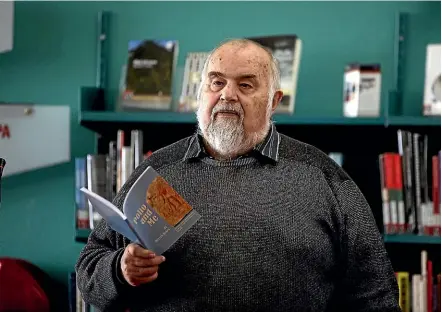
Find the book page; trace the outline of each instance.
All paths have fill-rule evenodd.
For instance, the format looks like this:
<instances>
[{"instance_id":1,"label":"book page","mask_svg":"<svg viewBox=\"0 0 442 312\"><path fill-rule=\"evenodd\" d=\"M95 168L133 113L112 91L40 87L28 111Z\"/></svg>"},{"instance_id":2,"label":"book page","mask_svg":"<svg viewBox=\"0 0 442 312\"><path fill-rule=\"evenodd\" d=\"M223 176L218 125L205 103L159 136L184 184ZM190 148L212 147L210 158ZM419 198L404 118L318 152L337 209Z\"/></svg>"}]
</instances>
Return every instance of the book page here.
<instances>
[{"instance_id":1,"label":"book page","mask_svg":"<svg viewBox=\"0 0 442 312\"><path fill-rule=\"evenodd\" d=\"M126 216L116 207L111 203L107 200L100 196L90 191L86 188L82 187L80 190L83 192L93 207L95 211L99 213L111 228L115 231L121 234L130 240L134 242L138 242L136 236L128 224Z\"/></svg>"},{"instance_id":2,"label":"book page","mask_svg":"<svg viewBox=\"0 0 442 312\"><path fill-rule=\"evenodd\" d=\"M132 227L137 233L142 245L158 254L162 254L165 251L174 243L191 227L200 219L200 214L193 209L185 199L172 188L168 182L155 171L152 167L148 167L140 176L129 191L123 205L123 210L128 219Z\"/></svg>"}]
</instances>

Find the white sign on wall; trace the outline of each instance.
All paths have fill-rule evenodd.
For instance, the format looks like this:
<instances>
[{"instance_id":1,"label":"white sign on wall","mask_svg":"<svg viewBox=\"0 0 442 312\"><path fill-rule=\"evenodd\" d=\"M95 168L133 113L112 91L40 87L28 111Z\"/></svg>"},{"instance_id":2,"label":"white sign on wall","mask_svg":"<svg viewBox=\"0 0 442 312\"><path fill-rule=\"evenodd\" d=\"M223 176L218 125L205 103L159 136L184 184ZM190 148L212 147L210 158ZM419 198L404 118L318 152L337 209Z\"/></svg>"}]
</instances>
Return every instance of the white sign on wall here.
<instances>
[{"instance_id":1,"label":"white sign on wall","mask_svg":"<svg viewBox=\"0 0 442 312\"><path fill-rule=\"evenodd\" d=\"M14 1L0 1L0 53L5 52L11 51L13 49L14 25Z\"/></svg>"},{"instance_id":2,"label":"white sign on wall","mask_svg":"<svg viewBox=\"0 0 442 312\"><path fill-rule=\"evenodd\" d=\"M36 105L0 105L0 158L4 158L7 162L2 176L8 176L32 170L46 167L70 161L70 110L69 106Z\"/></svg>"}]
</instances>

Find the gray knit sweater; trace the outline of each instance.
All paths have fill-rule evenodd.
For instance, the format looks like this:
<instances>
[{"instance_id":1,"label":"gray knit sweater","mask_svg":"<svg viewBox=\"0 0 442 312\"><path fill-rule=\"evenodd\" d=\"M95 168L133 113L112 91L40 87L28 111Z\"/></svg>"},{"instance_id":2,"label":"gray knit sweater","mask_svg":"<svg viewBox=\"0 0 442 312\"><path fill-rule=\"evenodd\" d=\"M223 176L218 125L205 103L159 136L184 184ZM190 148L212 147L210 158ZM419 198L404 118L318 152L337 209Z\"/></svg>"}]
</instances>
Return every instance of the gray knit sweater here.
<instances>
[{"instance_id":1,"label":"gray knit sweater","mask_svg":"<svg viewBox=\"0 0 442 312\"><path fill-rule=\"evenodd\" d=\"M346 173L325 154L313 147L281 134L277 161L253 156L246 158L221 162L208 157L184 158L194 137L190 137L157 151L138 168L116 197L114 203L120 207L129 187L149 164L158 171L203 217L164 254L167 261L160 265L158 279L151 283L136 287L129 286L122 277L119 262L128 240L112 230L102 221L91 234L79 257L76 267L78 286L85 300L103 311L170 311L342 311L399 312L397 282L371 211L359 189Z\"/></svg>"}]
</instances>

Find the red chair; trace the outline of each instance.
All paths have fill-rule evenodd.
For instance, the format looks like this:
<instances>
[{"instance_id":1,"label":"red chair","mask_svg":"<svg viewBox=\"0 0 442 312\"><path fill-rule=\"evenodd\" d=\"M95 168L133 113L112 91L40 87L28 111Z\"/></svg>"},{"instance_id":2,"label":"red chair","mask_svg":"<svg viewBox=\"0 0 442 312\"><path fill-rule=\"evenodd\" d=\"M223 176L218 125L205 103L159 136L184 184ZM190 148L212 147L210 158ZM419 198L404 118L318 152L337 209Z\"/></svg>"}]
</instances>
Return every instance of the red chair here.
<instances>
[{"instance_id":1,"label":"red chair","mask_svg":"<svg viewBox=\"0 0 442 312\"><path fill-rule=\"evenodd\" d=\"M9 258L0 258L0 312L51 312L51 303L45 288L48 278L48 276L36 266L31 263L21 259Z\"/></svg>"}]
</instances>

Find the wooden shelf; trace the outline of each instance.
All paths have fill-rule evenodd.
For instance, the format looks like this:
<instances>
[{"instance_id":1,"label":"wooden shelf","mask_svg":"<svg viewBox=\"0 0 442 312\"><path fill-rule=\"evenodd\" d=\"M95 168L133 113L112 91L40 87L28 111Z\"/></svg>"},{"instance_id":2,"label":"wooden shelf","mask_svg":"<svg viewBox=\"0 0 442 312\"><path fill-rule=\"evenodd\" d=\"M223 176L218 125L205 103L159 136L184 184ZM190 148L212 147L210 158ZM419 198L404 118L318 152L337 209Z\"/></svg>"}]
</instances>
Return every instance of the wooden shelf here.
<instances>
[{"instance_id":1,"label":"wooden shelf","mask_svg":"<svg viewBox=\"0 0 442 312\"><path fill-rule=\"evenodd\" d=\"M86 127L94 129L98 125L102 126L110 124L116 125L125 124L146 124L150 123L165 124L196 124L196 117L194 112L157 111L153 110L147 111L101 111L93 110L94 104L100 93L98 89L93 87L80 87L79 110L79 115L78 119L79 123ZM340 116L333 117L321 116L302 116L279 113L274 115L273 120L280 125L319 126L377 126L381 127L396 126L441 126L441 116L413 116L365 117L360 117L352 118Z\"/></svg>"},{"instance_id":2,"label":"wooden shelf","mask_svg":"<svg viewBox=\"0 0 442 312\"><path fill-rule=\"evenodd\" d=\"M391 125L398 126L441 126L441 117L439 116L390 116L388 119L388 123Z\"/></svg>"},{"instance_id":3,"label":"wooden shelf","mask_svg":"<svg viewBox=\"0 0 442 312\"><path fill-rule=\"evenodd\" d=\"M101 112L87 111L83 111L80 115L80 122L83 123L99 122L120 123L196 123L196 118L194 113L167 112L163 111L137 112L109 112L105 111ZM301 117L290 115L278 114L273 117L276 124L289 125L373 125L378 125L382 126L385 122L385 118L356 118L334 117Z\"/></svg>"},{"instance_id":4,"label":"wooden shelf","mask_svg":"<svg viewBox=\"0 0 442 312\"><path fill-rule=\"evenodd\" d=\"M75 241L78 242L82 243L86 243L91 232L91 230L89 229L77 229L76 232Z\"/></svg>"},{"instance_id":5,"label":"wooden shelf","mask_svg":"<svg viewBox=\"0 0 442 312\"><path fill-rule=\"evenodd\" d=\"M403 234L391 234L389 235L384 235L384 242L387 243L393 243L414 244L440 244L441 242L441 237L439 236L427 236L423 235Z\"/></svg>"},{"instance_id":6,"label":"wooden shelf","mask_svg":"<svg viewBox=\"0 0 442 312\"><path fill-rule=\"evenodd\" d=\"M151 122L160 123L193 123L197 121L193 113L186 113L166 112L162 111L144 112L100 112L86 111L81 113L80 122L104 122L137 123L147 123Z\"/></svg>"},{"instance_id":7,"label":"wooden shelf","mask_svg":"<svg viewBox=\"0 0 442 312\"><path fill-rule=\"evenodd\" d=\"M359 126L385 126L389 125L400 126L440 126L441 122L440 118L436 117L410 117L370 118L323 117L304 117L291 115L277 114L273 118L276 124L285 125L314 125ZM196 123L196 118L194 113L185 113L166 111L132 112L93 111L84 111L80 113L79 120L81 124L98 122L113 123Z\"/></svg>"},{"instance_id":8,"label":"wooden shelf","mask_svg":"<svg viewBox=\"0 0 442 312\"><path fill-rule=\"evenodd\" d=\"M336 117L304 117L289 115L280 115L275 115L273 118L276 124L289 125L327 125L334 126L332 125L341 126L357 126L359 125L364 126L373 125L378 126L382 126L386 123L384 118L358 118Z\"/></svg>"}]
</instances>

